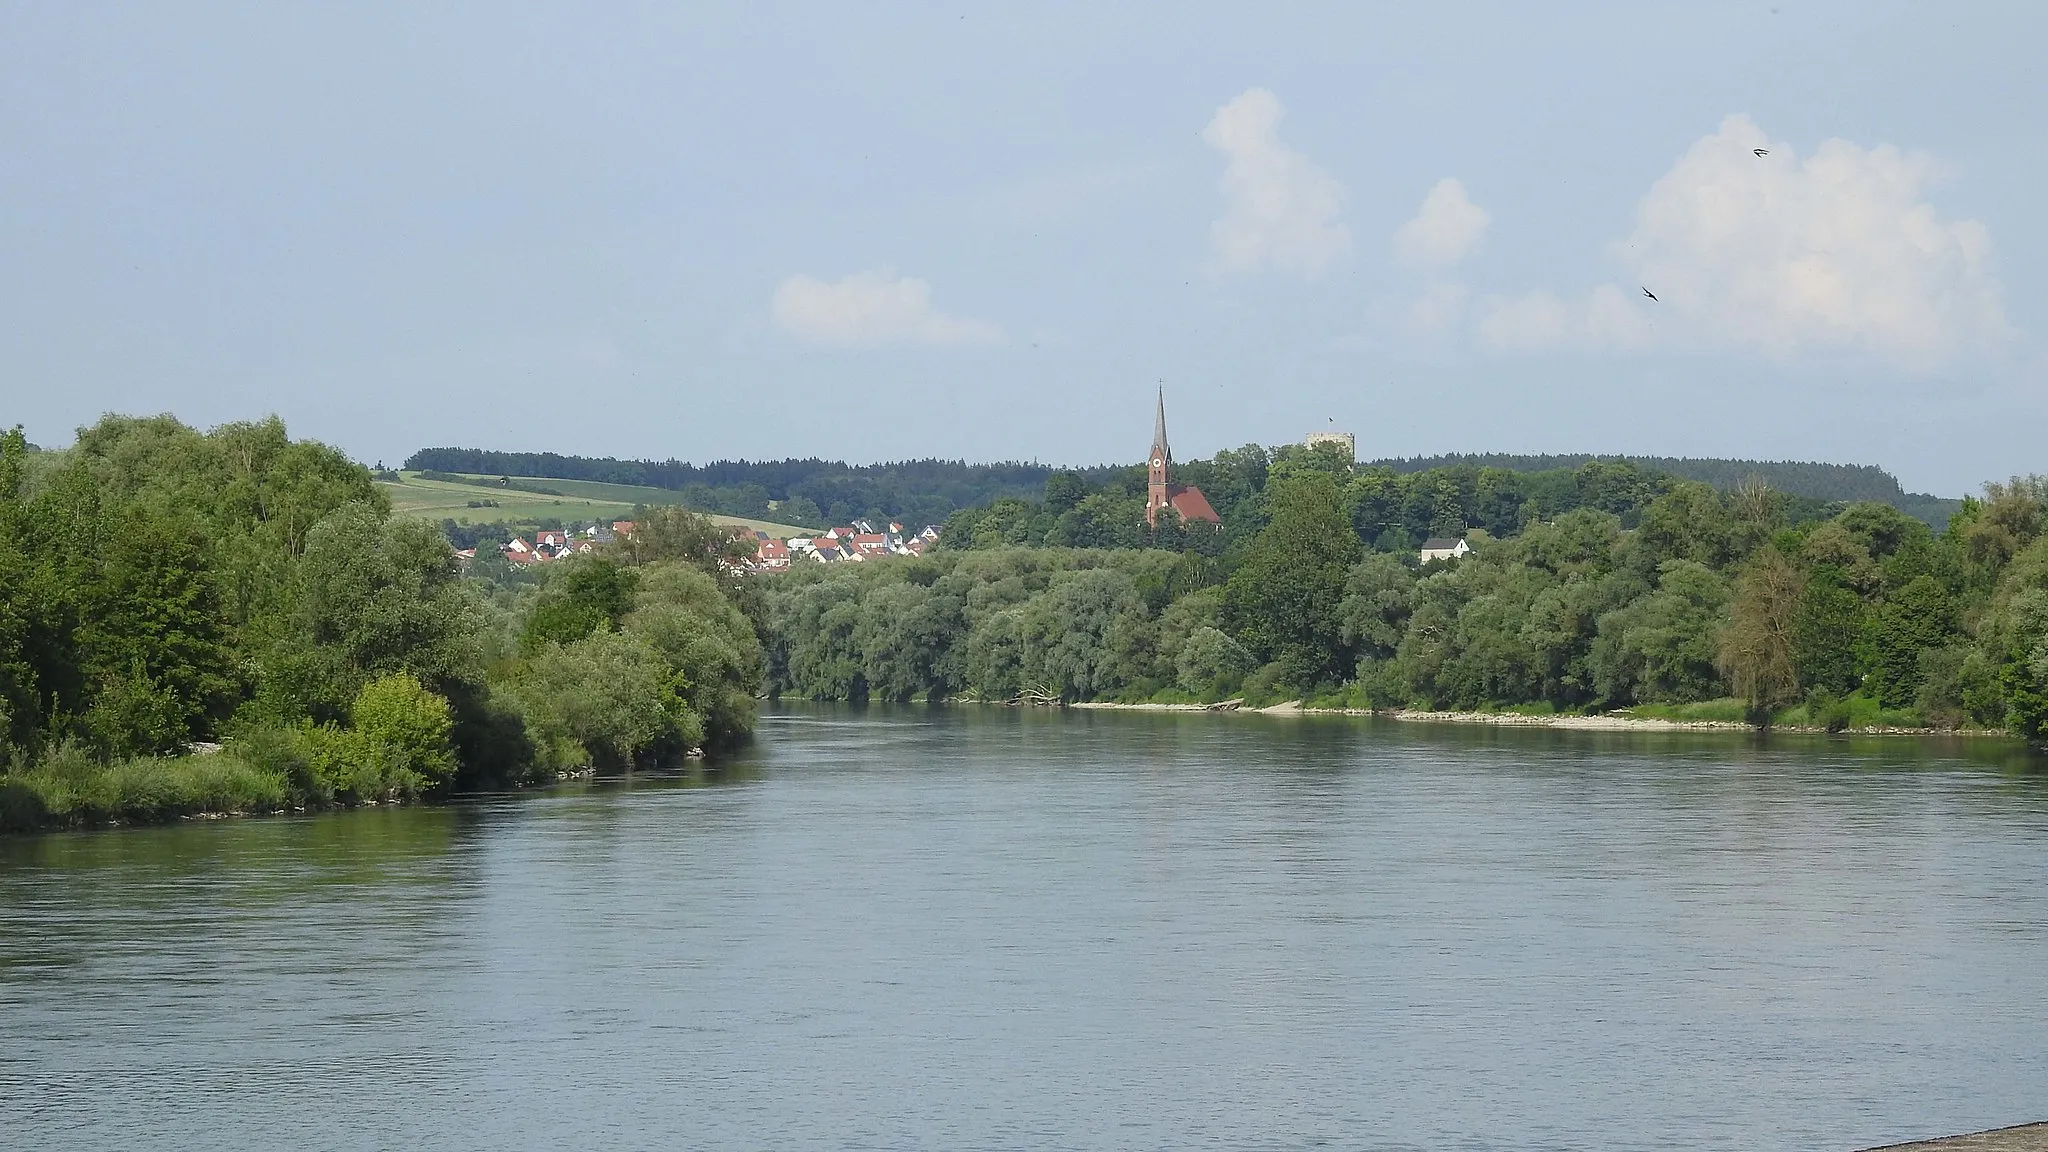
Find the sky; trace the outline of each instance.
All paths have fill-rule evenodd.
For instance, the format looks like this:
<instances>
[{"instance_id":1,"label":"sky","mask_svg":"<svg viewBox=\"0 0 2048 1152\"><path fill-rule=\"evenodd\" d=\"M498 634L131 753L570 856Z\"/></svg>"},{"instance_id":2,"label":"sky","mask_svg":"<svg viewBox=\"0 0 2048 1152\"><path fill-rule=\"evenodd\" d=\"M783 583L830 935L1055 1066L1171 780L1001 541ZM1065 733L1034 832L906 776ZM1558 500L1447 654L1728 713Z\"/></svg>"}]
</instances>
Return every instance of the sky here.
<instances>
[{"instance_id":1,"label":"sky","mask_svg":"<svg viewBox=\"0 0 2048 1152\"><path fill-rule=\"evenodd\" d=\"M1068 4L49 4L0 0L0 419L53 446L104 412L171 412L200 427L269 415L371 463L440 444L626 457L1137 461L1149 446L1154 388L1164 387L1176 456L1349 429L1363 457L1492 451L1738 456L1882 464L1912 489L1957 496L1987 480L2048 469L2048 227L2039 196L2048 164L2048 7L2034 3Z\"/></svg>"}]
</instances>

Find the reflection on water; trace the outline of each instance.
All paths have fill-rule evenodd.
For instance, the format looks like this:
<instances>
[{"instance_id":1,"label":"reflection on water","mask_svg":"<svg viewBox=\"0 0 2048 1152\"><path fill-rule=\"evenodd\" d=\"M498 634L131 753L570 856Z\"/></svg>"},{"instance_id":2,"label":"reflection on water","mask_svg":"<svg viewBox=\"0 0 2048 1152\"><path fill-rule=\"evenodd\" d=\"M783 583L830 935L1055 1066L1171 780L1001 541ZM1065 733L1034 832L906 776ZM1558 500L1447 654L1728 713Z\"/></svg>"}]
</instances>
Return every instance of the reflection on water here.
<instances>
[{"instance_id":1,"label":"reflection on water","mask_svg":"<svg viewBox=\"0 0 2048 1152\"><path fill-rule=\"evenodd\" d=\"M43 1148L1017 1148L1845 1148L2048 1116L2048 781L2024 755L1998 743L1533 731L1340 720L960 709L855 710L778 711L744 755L686 779L610 782L456 806L0 840L0 1145Z\"/></svg>"}]
</instances>

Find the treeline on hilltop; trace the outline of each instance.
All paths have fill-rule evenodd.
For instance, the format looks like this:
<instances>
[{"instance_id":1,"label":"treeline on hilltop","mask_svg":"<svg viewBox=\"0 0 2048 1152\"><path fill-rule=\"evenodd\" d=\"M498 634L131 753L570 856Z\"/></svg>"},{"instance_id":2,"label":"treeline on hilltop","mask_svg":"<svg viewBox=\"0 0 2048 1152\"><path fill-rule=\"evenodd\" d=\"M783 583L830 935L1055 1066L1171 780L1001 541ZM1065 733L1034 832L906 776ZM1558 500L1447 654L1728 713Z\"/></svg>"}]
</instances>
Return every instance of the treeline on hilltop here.
<instances>
[{"instance_id":1,"label":"treeline on hilltop","mask_svg":"<svg viewBox=\"0 0 2048 1152\"><path fill-rule=\"evenodd\" d=\"M1726 492L1753 476L1777 490L1824 501L1895 503L1906 495L1896 478L1877 466L1785 461L1758 461L1689 457L1599 456L1591 454L1546 454L1450 453L1439 455L1375 460L1368 463L1386 466L1401 474L1464 465L1530 472L1577 468L1596 460L1626 462L1651 471L1709 484Z\"/></svg>"},{"instance_id":2,"label":"treeline on hilltop","mask_svg":"<svg viewBox=\"0 0 2048 1152\"><path fill-rule=\"evenodd\" d=\"M1881 724L2004 728L2038 741L2048 720L2048 479L1988 485L1983 499L1967 498L1942 534L1887 505L1863 501L1795 521L1786 498L1759 485L1724 494L1701 482L1652 480L1629 464L1571 469L1573 506L1551 516L1515 517L1519 530L1485 538L1468 558L1417 567L1412 555L1370 551L1357 481L1376 491L1392 470L1365 468L1354 478L1281 459L1206 550L1058 547L977 539L922 558L864 565L802 567L764 580L770 691L828 699L1215 701L1237 694L1253 704L1300 696L1326 705L1603 711L1845 727ZM1049 493L1036 515L1063 505L1054 522L1104 494ZM1220 453L1222 470L1247 463ZM1405 521L1379 530L1414 534Z\"/></svg>"},{"instance_id":3,"label":"treeline on hilltop","mask_svg":"<svg viewBox=\"0 0 2048 1152\"><path fill-rule=\"evenodd\" d=\"M1463 465L1531 472L1576 468L1597 460L1621 461L1680 479L1708 483L1725 493L1754 478L1778 491L1819 502L1878 502L1888 504L1924 521L1939 531L1959 506L1958 500L1921 493L1906 493L1895 477L1877 466L1790 461L1754 461L1711 458L1626 456L1602 457L1586 454L1519 455L1517 454L1453 454L1372 461L1403 474Z\"/></svg>"},{"instance_id":4,"label":"treeline on hilltop","mask_svg":"<svg viewBox=\"0 0 2048 1152\"><path fill-rule=\"evenodd\" d=\"M959 510L946 520L941 546L956 549L1018 546L1152 548L1217 555L1254 537L1265 525L1268 514L1266 493L1272 485L1308 475L1327 476L1336 487L1348 528L1368 550L1405 554L1432 537L1459 537L1475 532L1498 539L1579 508L1613 513L1624 527L1633 527L1646 507L1681 481L1628 462L1591 460L1573 467L1527 472L1466 463L1404 473L1384 464L1353 465L1335 445L1265 447L1250 445L1175 466L1174 480L1201 488L1222 524L1178 523L1168 514L1151 526L1145 521L1146 473L1142 466L1106 471L1095 478L1065 471L1050 476L1041 499L1002 498L984 507ZM1780 510L1794 523L1826 517L1829 505L1780 493Z\"/></svg>"},{"instance_id":5,"label":"treeline on hilltop","mask_svg":"<svg viewBox=\"0 0 2048 1152\"><path fill-rule=\"evenodd\" d=\"M913 524L938 523L954 510L1004 498L1038 494L1052 468L1026 463L977 464L933 459L866 465L811 459L767 461L719 461L699 466L672 460L659 462L454 448L428 448L415 453L404 462L407 469L490 476L554 478L649 486L678 492L683 504L698 511L800 524L840 524L856 519L900 519Z\"/></svg>"},{"instance_id":6,"label":"treeline on hilltop","mask_svg":"<svg viewBox=\"0 0 2048 1152\"><path fill-rule=\"evenodd\" d=\"M1056 473L1067 472L1098 488L1143 475L1143 466L1109 465L1067 470L1033 463L971 464L960 461L924 460L858 466L820 460L720 461L703 465L457 448L429 448L415 453L404 463L407 469L465 475L570 479L650 486L679 492L680 502L699 511L804 524L838 524L861 518L937 524L958 510L985 506L1002 499L1033 501ZM1705 482L1728 492L1752 477L1787 495L1816 503L1878 501L1898 507L1939 527L1956 502L1902 491L1894 477L1875 466L1651 457L1521 456L1494 454L1374 461L1394 474L1455 471L1563 474L1594 464L1625 464L1654 475ZM1176 464L1176 480L1209 489L1219 473L1243 472L1246 460L1281 458L1298 448L1249 445L1208 460Z\"/></svg>"},{"instance_id":7,"label":"treeline on hilltop","mask_svg":"<svg viewBox=\"0 0 2048 1152\"><path fill-rule=\"evenodd\" d=\"M756 628L739 606L747 594L722 569L735 547L730 535L682 509L656 509L630 543L600 556L553 563L542 580L515 588L464 575L449 544L430 522L395 517L367 470L323 444L291 440L278 420L196 431L170 418L106 418L65 450L30 452L18 429L0 438L0 829L163 818L201 811L251 811L409 799L512 784L574 770L672 761L696 747L732 741L750 730L762 659Z\"/></svg>"}]
</instances>

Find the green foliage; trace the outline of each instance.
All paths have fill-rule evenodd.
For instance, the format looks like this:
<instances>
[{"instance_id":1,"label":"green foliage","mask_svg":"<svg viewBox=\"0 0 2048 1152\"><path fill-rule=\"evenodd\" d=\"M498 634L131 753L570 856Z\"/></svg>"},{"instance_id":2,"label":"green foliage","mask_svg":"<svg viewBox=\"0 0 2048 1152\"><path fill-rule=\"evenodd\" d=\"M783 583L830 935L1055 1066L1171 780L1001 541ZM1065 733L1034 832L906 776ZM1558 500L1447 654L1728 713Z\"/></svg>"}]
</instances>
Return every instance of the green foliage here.
<instances>
[{"instance_id":1,"label":"green foliage","mask_svg":"<svg viewBox=\"0 0 2048 1152\"><path fill-rule=\"evenodd\" d=\"M550 643L526 662L510 689L520 703L542 765L559 771L590 767L614 769L633 767L657 752L661 745L695 747L703 738L702 718L689 707L682 693L686 688L660 654L640 636L598 631L568 645Z\"/></svg>"},{"instance_id":2,"label":"green foliage","mask_svg":"<svg viewBox=\"0 0 2048 1152\"><path fill-rule=\"evenodd\" d=\"M1396 652L1410 616L1415 574L1395 558L1381 553L1366 556L1348 575L1337 615L1341 640L1365 659L1386 659Z\"/></svg>"},{"instance_id":3,"label":"green foliage","mask_svg":"<svg viewBox=\"0 0 2048 1152\"><path fill-rule=\"evenodd\" d=\"M2036 481L1991 486L1940 537L1888 505L1851 504L1829 520L1754 482L1725 495L1703 484L1670 483L1635 468L1592 463L1537 485L1531 476L1397 474L1390 469L1345 470L1319 458L1249 449L1183 468L1216 492L1234 542L1219 556L1124 549L951 548L920 560L794 571L759 581L769 690L838 699L1208 699L1235 688L1254 706L1296 695L1369 707L1508 708L1559 713L1626 707L1641 715L1843 725L2002 725L2026 735L2048 727L2048 558ZM1361 508L1402 534L1439 516L1466 525L1474 553L1418 571L1404 555L1359 552ZM992 539L1031 540L1039 507L1020 500L974 521ZM1513 493L1515 525L1497 539L1471 525L1474 512ZM1062 478L1054 501L1072 513L1099 494Z\"/></svg>"},{"instance_id":4,"label":"green foliage","mask_svg":"<svg viewBox=\"0 0 2048 1152\"><path fill-rule=\"evenodd\" d=\"M1854 590L1845 586L1842 571L1832 565L1821 565L1807 574L1798 602L1793 629L1793 662L1801 685L1832 695L1845 695L1859 687L1857 643L1864 630L1865 604Z\"/></svg>"},{"instance_id":5,"label":"green foliage","mask_svg":"<svg viewBox=\"0 0 2048 1152\"><path fill-rule=\"evenodd\" d=\"M285 721L342 722L362 685L381 675L405 671L444 696L478 689L483 679L480 612L473 592L461 584L452 551L427 522L382 519L373 509L356 504L336 511L311 530L293 582L291 609L272 625L270 640L258 653L262 675L259 696L266 714Z\"/></svg>"},{"instance_id":6,"label":"green foliage","mask_svg":"<svg viewBox=\"0 0 2048 1152\"><path fill-rule=\"evenodd\" d=\"M25 830L48 826L74 826L124 822L154 822L192 814L271 811L283 805L288 797L284 781L232 755L216 754L172 758L144 757L105 761L78 744L57 744L38 762L8 774L0 783L0 829Z\"/></svg>"},{"instance_id":7,"label":"green foliage","mask_svg":"<svg viewBox=\"0 0 2048 1152\"><path fill-rule=\"evenodd\" d=\"M1923 655L1930 650L1942 650L1956 633L1955 609L1949 592L1932 575L1919 575L1888 595L1878 609L1872 632L1872 664L1868 687L1885 707L1897 709L1912 706L1923 684Z\"/></svg>"},{"instance_id":8,"label":"green foliage","mask_svg":"<svg viewBox=\"0 0 2048 1152\"><path fill-rule=\"evenodd\" d=\"M1736 579L1730 617L1719 638L1719 665L1727 675L1736 696L1744 702L1749 721L1760 728L1769 726L1776 712L1797 698L1800 687L1798 658L1802 631L1810 619L1804 576L1776 546L1766 546Z\"/></svg>"},{"instance_id":9,"label":"green foliage","mask_svg":"<svg viewBox=\"0 0 2048 1152\"><path fill-rule=\"evenodd\" d=\"M394 764L396 769L417 778L424 789L444 788L453 778L457 763L451 740L453 724L447 700L424 687L411 673L399 672L369 682L358 694L350 711L355 732Z\"/></svg>"},{"instance_id":10,"label":"green foliage","mask_svg":"<svg viewBox=\"0 0 2048 1152\"><path fill-rule=\"evenodd\" d=\"M637 575L630 569L607 558L579 557L558 562L550 570L548 580L528 615L521 637L522 648L531 653L547 643L565 644L579 640L599 630L613 630L632 607Z\"/></svg>"},{"instance_id":11,"label":"green foliage","mask_svg":"<svg viewBox=\"0 0 2048 1152\"><path fill-rule=\"evenodd\" d=\"M1211 700L1219 699L1235 689L1247 674L1257 667L1257 661L1248 650L1217 628L1203 627L1190 636L1181 647L1176 659L1177 686L1199 699Z\"/></svg>"},{"instance_id":12,"label":"green foliage","mask_svg":"<svg viewBox=\"0 0 2048 1152\"><path fill-rule=\"evenodd\" d=\"M671 686L688 712L700 719L702 737L684 742L723 746L738 742L752 731L755 714L755 696L764 674L763 655L752 624L724 595L712 577L689 565L664 562L641 570L633 611L624 620L624 630L644 643L668 665ZM679 736L687 735L687 726L678 728Z\"/></svg>"},{"instance_id":13,"label":"green foliage","mask_svg":"<svg viewBox=\"0 0 2048 1152\"><path fill-rule=\"evenodd\" d=\"M1596 694L1611 705L1659 702L1688 703L1724 696L1727 686L1715 664L1717 635L1727 617L1730 590L1727 581L1705 564L1686 558L1664 561L1656 590L1602 615L1590 657Z\"/></svg>"},{"instance_id":14,"label":"green foliage","mask_svg":"<svg viewBox=\"0 0 2048 1152\"><path fill-rule=\"evenodd\" d=\"M1628 709L1628 713L1636 717L1694 723L1705 722L1732 724L1753 722L1753 712L1748 702L1733 698L1720 698L1711 700L1686 703L1644 703Z\"/></svg>"},{"instance_id":15,"label":"green foliage","mask_svg":"<svg viewBox=\"0 0 2048 1152\"><path fill-rule=\"evenodd\" d=\"M525 680L511 638L531 634L546 652L551 638L621 627L637 630L628 659L579 649L584 671L647 667L663 716L651 738L644 715L627 708L610 734L587 710L541 734L558 749L565 733L605 762L678 754L710 738L737 740L748 731L762 666L754 627L713 572L739 544L686 513L653 515L643 543L614 557L563 564L542 592L495 591L464 579L451 547L431 523L395 517L367 471L324 445L290 440L277 420L195 431L170 418L104 418L64 451L30 455L18 429L0 436L0 760L7 765L0 818L13 827L169 818L177 814L404 799L525 778L535 755L526 715L554 716L535 695L494 691ZM632 565L672 555L683 574L647 569L653 597ZM177 754L195 744L225 739L226 751Z\"/></svg>"},{"instance_id":16,"label":"green foliage","mask_svg":"<svg viewBox=\"0 0 2048 1152\"><path fill-rule=\"evenodd\" d=\"M1351 671L1339 614L1351 569L1362 551L1344 513L1336 483L1326 474L1309 473L1276 484L1268 493L1270 520L1249 547L1241 564L1225 585L1224 614L1235 636L1260 659L1283 664L1287 684L1304 688Z\"/></svg>"}]
</instances>

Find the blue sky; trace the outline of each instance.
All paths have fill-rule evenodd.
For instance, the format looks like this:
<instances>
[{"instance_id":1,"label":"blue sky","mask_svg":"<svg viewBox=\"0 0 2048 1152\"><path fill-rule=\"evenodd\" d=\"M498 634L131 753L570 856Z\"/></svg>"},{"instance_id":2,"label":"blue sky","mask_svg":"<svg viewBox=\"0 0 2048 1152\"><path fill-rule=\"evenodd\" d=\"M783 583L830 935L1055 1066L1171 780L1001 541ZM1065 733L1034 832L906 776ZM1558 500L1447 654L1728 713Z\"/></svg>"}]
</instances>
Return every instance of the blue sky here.
<instances>
[{"instance_id":1,"label":"blue sky","mask_svg":"<svg viewBox=\"0 0 2048 1152\"><path fill-rule=\"evenodd\" d=\"M1177 455L1346 427L1367 456L1455 451L1582 451L1807 458L1884 464L1913 488L1953 495L2014 472L2045 471L2048 239L2037 204L2048 147L2047 9L2033 4L1779 3L1743 5L575 5L0 5L0 418L51 444L103 411L171 411L199 425L272 413L369 461L440 443L625 456L1136 460L1149 442L1152 387L1164 380Z\"/></svg>"}]
</instances>

